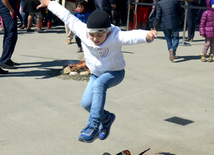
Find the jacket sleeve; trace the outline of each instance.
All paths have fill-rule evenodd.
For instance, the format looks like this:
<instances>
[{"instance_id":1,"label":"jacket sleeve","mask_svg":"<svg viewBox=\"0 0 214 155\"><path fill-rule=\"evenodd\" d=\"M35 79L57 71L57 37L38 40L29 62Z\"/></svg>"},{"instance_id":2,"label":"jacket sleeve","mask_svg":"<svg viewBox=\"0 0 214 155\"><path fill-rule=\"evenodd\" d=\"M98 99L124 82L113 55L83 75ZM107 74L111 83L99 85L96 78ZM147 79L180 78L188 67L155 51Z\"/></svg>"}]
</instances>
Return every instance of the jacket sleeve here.
<instances>
[{"instance_id":1,"label":"jacket sleeve","mask_svg":"<svg viewBox=\"0 0 214 155\"><path fill-rule=\"evenodd\" d=\"M142 43L147 42L146 37L149 31L147 30L143 30L138 29L138 30L123 31L119 31L115 34L115 38L117 38L116 41L117 44L126 45L130 45Z\"/></svg>"},{"instance_id":2,"label":"jacket sleeve","mask_svg":"<svg viewBox=\"0 0 214 155\"><path fill-rule=\"evenodd\" d=\"M157 27L159 24L160 26L162 15L160 6L157 2L156 9L156 15L153 25L153 27Z\"/></svg>"},{"instance_id":3,"label":"jacket sleeve","mask_svg":"<svg viewBox=\"0 0 214 155\"><path fill-rule=\"evenodd\" d=\"M51 1L49 5L48 4L48 9L54 14L58 17L63 21L65 25L67 25L72 32L79 37L82 35L84 35L86 30L86 24L82 22L77 18L73 15L66 9L61 5L55 1Z\"/></svg>"},{"instance_id":4,"label":"jacket sleeve","mask_svg":"<svg viewBox=\"0 0 214 155\"><path fill-rule=\"evenodd\" d=\"M207 18L207 11L205 11L202 15L200 22L199 31L200 35L204 35L205 33L205 29Z\"/></svg>"}]
</instances>

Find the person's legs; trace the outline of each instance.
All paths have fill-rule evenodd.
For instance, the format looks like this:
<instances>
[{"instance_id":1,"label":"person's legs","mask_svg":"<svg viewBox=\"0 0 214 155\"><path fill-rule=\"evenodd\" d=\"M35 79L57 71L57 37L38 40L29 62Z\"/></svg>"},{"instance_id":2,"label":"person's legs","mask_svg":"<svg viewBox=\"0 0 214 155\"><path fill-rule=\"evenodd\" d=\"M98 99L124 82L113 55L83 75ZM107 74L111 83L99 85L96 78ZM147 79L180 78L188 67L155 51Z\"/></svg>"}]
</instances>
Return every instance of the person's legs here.
<instances>
[{"instance_id":1,"label":"person's legs","mask_svg":"<svg viewBox=\"0 0 214 155\"><path fill-rule=\"evenodd\" d=\"M174 57L174 50L172 48L172 43L173 45L172 40L172 29L168 29L164 30L164 33L166 40L169 53L169 57L170 61L172 61L173 63Z\"/></svg>"},{"instance_id":2,"label":"person's legs","mask_svg":"<svg viewBox=\"0 0 214 155\"><path fill-rule=\"evenodd\" d=\"M3 50L2 55L0 59L1 66L4 68L12 69L16 69L15 68L11 63L10 65L10 60L14 51L15 46L17 41L17 20L16 16L12 19L11 15L10 14L6 12L7 13L1 14L4 24L4 33L3 46Z\"/></svg>"},{"instance_id":3,"label":"person's legs","mask_svg":"<svg viewBox=\"0 0 214 155\"><path fill-rule=\"evenodd\" d=\"M81 39L77 36L75 36L76 44L77 42L78 48L77 53L79 52L83 52L82 51Z\"/></svg>"},{"instance_id":4,"label":"person's legs","mask_svg":"<svg viewBox=\"0 0 214 155\"><path fill-rule=\"evenodd\" d=\"M188 10L188 15L187 19L188 25L188 37L189 39L194 38L195 30L195 21L197 10L198 9L190 8ZM189 6L197 6L197 3L196 2L193 2L189 3Z\"/></svg>"},{"instance_id":5,"label":"person's legs","mask_svg":"<svg viewBox=\"0 0 214 155\"><path fill-rule=\"evenodd\" d=\"M179 28L173 28L172 31L172 40L173 42L171 48L174 52L174 57L176 55L176 51L179 43Z\"/></svg>"},{"instance_id":6,"label":"person's legs","mask_svg":"<svg viewBox=\"0 0 214 155\"><path fill-rule=\"evenodd\" d=\"M19 11L17 11L17 15L21 22L21 23L19 27L22 27L23 25L23 20L22 16Z\"/></svg>"},{"instance_id":7,"label":"person's legs","mask_svg":"<svg viewBox=\"0 0 214 155\"><path fill-rule=\"evenodd\" d=\"M143 17L143 13L142 15L143 9L143 7L142 6L138 6L137 9L137 27L138 29L142 28L141 24L142 26Z\"/></svg>"},{"instance_id":8,"label":"person's legs","mask_svg":"<svg viewBox=\"0 0 214 155\"><path fill-rule=\"evenodd\" d=\"M172 35L171 37L172 33L171 35L171 29L166 29L164 30L163 30L167 44L168 50L170 50L172 46Z\"/></svg>"},{"instance_id":9,"label":"person's legs","mask_svg":"<svg viewBox=\"0 0 214 155\"><path fill-rule=\"evenodd\" d=\"M206 38L205 36L205 41L201 55L201 60L202 62L206 62L207 61L206 58L207 52L210 46L211 41L210 43L211 39L210 38Z\"/></svg>"},{"instance_id":10,"label":"person's legs","mask_svg":"<svg viewBox=\"0 0 214 155\"><path fill-rule=\"evenodd\" d=\"M213 37L211 38L210 39L210 54L214 54L214 37Z\"/></svg>"},{"instance_id":11,"label":"person's legs","mask_svg":"<svg viewBox=\"0 0 214 155\"><path fill-rule=\"evenodd\" d=\"M201 55L206 55L209 48L211 44L210 40L211 42L211 39L206 37L205 36L205 41Z\"/></svg>"},{"instance_id":12,"label":"person's legs","mask_svg":"<svg viewBox=\"0 0 214 155\"><path fill-rule=\"evenodd\" d=\"M142 11L143 16L142 25L142 29L146 30L147 24L147 20L149 12L149 7L143 7L143 13Z\"/></svg>"},{"instance_id":13,"label":"person's legs","mask_svg":"<svg viewBox=\"0 0 214 155\"><path fill-rule=\"evenodd\" d=\"M43 17L41 12L36 12L35 14L37 18L37 25L39 34L40 33L45 32L47 32L41 29L42 25L41 26L42 22L42 19Z\"/></svg>"},{"instance_id":14,"label":"person's legs","mask_svg":"<svg viewBox=\"0 0 214 155\"><path fill-rule=\"evenodd\" d=\"M104 109L106 98L106 93L107 89L108 89L119 84L124 78L125 72L124 70L120 71L115 71L107 72L103 74L99 77L96 80L93 85L93 88L92 93L93 91L92 99L92 103L90 111L90 115L92 120L92 122L91 122L94 127L99 127L100 123L104 123L108 122L109 118L109 112L105 111Z\"/></svg>"},{"instance_id":15,"label":"person's legs","mask_svg":"<svg viewBox=\"0 0 214 155\"><path fill-rule=\"evenodd\" d=\"M24 29L27 25L27 15L23 10L24 5L24 1L21 0L20 3L22 14L22 21L23 25L22 25L21 29Z\"/></svg>"},{"instance_id":16,"label":"person's legs","mask_svg":"<svg viewBox=\"0 0 214 155\"><path fill-rule=\"evenodd\" d=\"M78 46L78 47L82 48L81 41L81 39L80 38L76 36L76 38L75 36L76 42Z\"/></svg>"},{"instance_id":17,"label":"person's legs","mask_svg":"<svg viewBox=\"0 0 214 155\"><path fill-rule=\"evenodd\" d=\"M214 37L210 38L210 51L209 55L208 62L213 62L214 48Z\"/></svg>"},{"instance_id":18,"label":"person's legs","mask_svg":"<svg viewBox=\"0 0 214 155\"><path fill-rule=\"evenodd\" d=\"M121 71L115 71L107 72L98 77L94 75L91 76L89 83L86 89L81 102L83 107L89 112L90 112L90 116L88 121L88 125L89 127L97 132L100 125L100 123L107 123L110 119L110 113L104 109L106 97L106 93L107 89L117 85L123 80L125 73L124 69ZM92 135L86 136L85 137L83 132L79 137L79 141L80 139L86 142L91 142L91 140L94 140L94 137L90 137ZM90 138L91 139L87 139L89 136Z\"/></svg>"},{"instance_id":19,"label":"person's legs","mask_svg":"<svg viewBox=\"0 0 214 155\"><path fill-rule=\"evenodd\" d=\"M66 44L71 44L71 40L72 40L74 35L72 31L65 25L65 29L67 37L67 38ZM73 11L76 9L76 5L75 2L72 2L66 1L65 8L71 12L73 15Z\"/></svg>"},{"instance_id":20,"label":"person's legs","mask_svg":"<svg viewBox=\"0 0 214 155\"><path fill-rule=\"evenodd\" d=\"M27 26L27 30L31 30L32 23L34 16L34 14L29 13L28 18Z\"/></svg>"}]
</instances>

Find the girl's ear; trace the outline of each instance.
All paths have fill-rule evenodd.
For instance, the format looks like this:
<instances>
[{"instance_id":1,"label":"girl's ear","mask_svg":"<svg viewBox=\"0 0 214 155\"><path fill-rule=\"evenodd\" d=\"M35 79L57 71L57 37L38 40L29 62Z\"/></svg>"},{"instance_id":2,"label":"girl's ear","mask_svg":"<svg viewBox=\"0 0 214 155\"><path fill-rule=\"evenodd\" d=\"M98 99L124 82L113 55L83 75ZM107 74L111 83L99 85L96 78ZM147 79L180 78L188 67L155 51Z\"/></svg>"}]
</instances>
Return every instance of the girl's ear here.
<instances>
[{"instance_id":1,"label":"girl's ear","mask_svg":"<svg viewBox=\"0 0 214 155\"><path fill-rule=\"evenodd\" d=\"M111 31L107 32L107 35L110 35L111 32L109 32Z\"/></svg>"}]
</instances>

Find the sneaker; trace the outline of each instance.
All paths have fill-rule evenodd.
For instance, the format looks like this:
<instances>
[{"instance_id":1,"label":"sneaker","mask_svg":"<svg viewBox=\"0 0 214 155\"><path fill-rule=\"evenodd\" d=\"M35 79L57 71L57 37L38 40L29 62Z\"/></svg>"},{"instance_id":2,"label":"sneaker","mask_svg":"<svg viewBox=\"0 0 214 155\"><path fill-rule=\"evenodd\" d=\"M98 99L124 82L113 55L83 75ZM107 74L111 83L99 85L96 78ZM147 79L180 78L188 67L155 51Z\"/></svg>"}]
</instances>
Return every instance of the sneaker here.
<instances>
[{"instance_id":1,"label":"sneaker","mask_svg":"<svg viewBox=\"0 0 214 155\"><path fill-rule=\"evenodd\" d=\"M193 38L187 38L186 41L193 42Z\"/></svg>"},{"instance_id":2,"label":"sneaker","mask_svg":"<svg viewBox=\"0 0 214 155\"><path fill-rule=\"evenodd\" d=\"M7 71L6 71L0 68L0 74L7 74L9 72Z\"/></svg>"},{"instance_id":3,"label":"sneaker","mask_svg":"<svg viewBox=\"0 0 214 155\"><path fill-rule=\"evenodd\" d=\"M174 52L171 48L169 51L169 57L170 61L172 61L173 63L174 57Z\"/></svg>"},{"instance_id":4,"label":"sneaker","mask_svg":"<svg viewBox=\"0 0 214 155\"><path fill-rule=\"evenodd\" d=\"M46 33L46 31L44 30L37 30L38 33Z\"/></svg>"},{"instance_id":5,"label":"sneaker","mask_svg":"<svg viewBox=\"0 0 214 155\"><path fill-rule=\"evenodd\" d=\"M71 44L71 40L69 39L67 39L66 42L67 46L69 44Z\"/></svg>"},{"instance_id":6,"label":"sneaker","mask_svg":"<svg viewBox=\"0 0 214 155\"><path fill-rule=\"evenodd\" d=\"M116 117L113 113L110 113L110 120L108 124L106 125L102 123L99 131L99 139L102 140L106 139L109 135L111 126L113 123Z\"/></svg>"},{"instance_id":7,"label":"sneaker","mask_svg":"<svg viewBox=\"0 0 214 155\"><path fill-rule=\"evenodd\" d=\"M80 46L76 52L79 53L83 52L82 48Z\"/></svg>"},{"instance_id":8,"label":"sneaker","mask_svg":"<svg viewBox=\"0 0 214 155\"><path fill-rule=\"evenodd\" d=\"M99 128L95 129L89 126L88 126L82 130L81 133L81 134L78 138L78 140L83 142L90 143L97 139L99 136L99 129L97 129Z\"/></svg>"},{"instance_id":9,"label":"sneaker","mask_svg":"<svg viewBox=\"0 0 214 155\"><path fill-rule=\"evenodd\" d=\"M204 54L202 55L201 56L201 60L202 62L206 62L206 55Z\"/></svg>"},{"instance_id":10,"label":"sneaker","mask_svg":"<svg viewBox=\"0 0 214 155\"><path fill-rule=\"evenodd\" d=\"M209 59L208 57L208 62L213 62L213 54L210 54Z\"/></svg>"}]
</instances>

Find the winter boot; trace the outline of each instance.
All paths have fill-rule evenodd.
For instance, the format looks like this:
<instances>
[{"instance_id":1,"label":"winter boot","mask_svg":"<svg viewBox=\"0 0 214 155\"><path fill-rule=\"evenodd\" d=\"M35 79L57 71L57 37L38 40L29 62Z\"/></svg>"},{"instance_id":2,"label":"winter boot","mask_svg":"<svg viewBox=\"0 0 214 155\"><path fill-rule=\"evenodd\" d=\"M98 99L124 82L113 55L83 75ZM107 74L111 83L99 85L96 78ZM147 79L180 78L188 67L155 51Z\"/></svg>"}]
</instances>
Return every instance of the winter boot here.
<instances>
[{"instance_id":1,"label":"winter boot","mask_svg":"<svg viewBox=\"0 0 214 155\"><path fill-rule=\"evenodd\" d=\"M213 54L210 54L208 60L208 62L213 62Z\"/></svg>"},{"instance_id":2,"label":"winter boot","mask_svg":"<svg viewBox=\"0 0 214 155\"><path fill-rule=\"evenodd\" d=\"M201 60L202 62L206 62L206 55L204 54L202 55L201 56Z\"/></svg>"}]
</instances>

